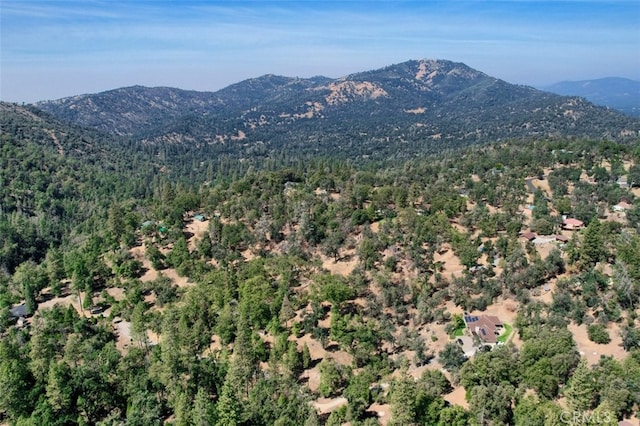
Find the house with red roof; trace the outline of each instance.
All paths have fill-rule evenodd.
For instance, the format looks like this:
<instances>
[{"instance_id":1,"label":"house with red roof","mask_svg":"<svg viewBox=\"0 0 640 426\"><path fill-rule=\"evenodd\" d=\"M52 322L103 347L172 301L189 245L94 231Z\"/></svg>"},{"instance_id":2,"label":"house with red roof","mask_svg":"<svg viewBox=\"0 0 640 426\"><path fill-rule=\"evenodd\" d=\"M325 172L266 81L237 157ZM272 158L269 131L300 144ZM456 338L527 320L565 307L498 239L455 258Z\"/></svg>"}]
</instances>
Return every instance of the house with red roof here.
<instances>
[{"instance_id":1,"label":"house with red roof","mask_svg":"<svg viewBox=\"0 0 640 426\"><path fill-rule=\"evenodd\" d=\"M497 338L503 333L504 327L503 323L497 316L485 315L474 316L465 314L464 319L468 329L471 333L479 338L482 342L491 344L497 342Z\"/></svg>"},{"instance_id":2,"label":"house with red roof","mask_svg":"<svg viewBox=\"0 0 640 426\"><path fill-rule=\"evenodd\" d=\"M569 241L569 237L559 234L555 234L557 235L553 235L556 241L563 243L565 243Z\"/></svg>"},{"instance_id":3,"label":"house with red roof","mask_svg":"<svg viewBox=\"0 0 640 426\"><path fill-rule=\"evenodd\" d=\"M529 241L533 241L537 236L535 233L531 232L522 232L521 235L521 237Z\"/></svg>"},{"instance_id":4,"label":"house with red roof","mask_svg":"<svg viewBox=\"0 0 640 426\"><path fill-rule=\"evenodd\" d=\"M562 225L563 229L568 230L578 230L583 228L584 226L584 222L580 220L573 218L564 218L563 221Z\"/></svg>"}]
</instances>

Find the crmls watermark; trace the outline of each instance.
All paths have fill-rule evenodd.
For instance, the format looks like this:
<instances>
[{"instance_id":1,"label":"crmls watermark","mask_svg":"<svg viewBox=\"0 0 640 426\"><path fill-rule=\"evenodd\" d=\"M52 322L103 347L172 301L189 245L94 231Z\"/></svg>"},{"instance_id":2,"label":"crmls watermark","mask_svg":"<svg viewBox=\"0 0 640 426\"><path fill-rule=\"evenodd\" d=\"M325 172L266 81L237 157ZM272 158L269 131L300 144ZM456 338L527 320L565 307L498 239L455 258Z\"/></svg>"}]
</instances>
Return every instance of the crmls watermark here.
<instances>
[{"instance_id":1,"label":"crmls watermark","mask_svg":"<svg viewBox=\"0 0 640 426\"><path fill-rule=\"evenodd\" d=\"M560 416L561 422L570 425L579 426L577 425L596 424L610 424L615 418L612 412L604 410L604 411L589 412L583 411L563 411Z\"/></svg>"}]
</instances>

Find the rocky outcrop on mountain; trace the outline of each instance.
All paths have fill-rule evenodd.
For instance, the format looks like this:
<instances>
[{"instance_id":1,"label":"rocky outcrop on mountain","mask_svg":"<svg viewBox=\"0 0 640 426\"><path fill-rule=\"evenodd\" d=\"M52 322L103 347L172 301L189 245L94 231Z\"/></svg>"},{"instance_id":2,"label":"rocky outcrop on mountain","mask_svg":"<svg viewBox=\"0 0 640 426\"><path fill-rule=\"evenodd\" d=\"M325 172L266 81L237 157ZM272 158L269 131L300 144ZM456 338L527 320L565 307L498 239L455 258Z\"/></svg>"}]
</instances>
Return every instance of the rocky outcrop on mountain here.
<instances>
[{"instance_id":1,"label":"rocky outcrop on mountain","mask_svg":"<svg viewBox=\"0 0 640 426\"><path fill-rule=\"evenodd\" d=\"M323 152L336 150L364 155L386 155L403 151L435 151L459 146L510 139L560 138L567 137L636 142L640 131L640 120L593 104L580 97L564 97L525 86L510 84L459 63L441 60L414 60L375 70L353 74L340 78L315 77L307 79L268 75L243 81L213 93L164 88L129 87L101 93L38 103L37 106L64 120L121 135L129 135L146 144L228 144L231 151L236 144L259 146L267 152L274 150L298 149Z\"/></svg>"}]
</instances>

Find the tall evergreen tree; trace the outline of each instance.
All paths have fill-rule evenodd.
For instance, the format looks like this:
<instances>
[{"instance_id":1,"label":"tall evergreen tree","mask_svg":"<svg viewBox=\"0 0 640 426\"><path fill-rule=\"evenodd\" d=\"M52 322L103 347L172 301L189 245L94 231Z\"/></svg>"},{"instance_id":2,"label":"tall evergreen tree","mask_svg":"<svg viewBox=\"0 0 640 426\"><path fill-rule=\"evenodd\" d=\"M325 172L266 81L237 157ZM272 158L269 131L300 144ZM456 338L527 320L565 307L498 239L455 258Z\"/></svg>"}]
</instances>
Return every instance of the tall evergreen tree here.
<instances>
[{"instance_id":1,"label":"tall evergreen tree","mask_svg":"<svg viewBox=\"0 0 640 426\"><path fill-rule=\"evenodd\" d=\"M391 406L392 417L389 423L392 426L408 426L415 425L416 414L415 409L417 388L415 382L412 377L408 375L404 370L401 375L393 383L390 393L389 402Z\"/></svg>"},{"instance_id":2,"label":"tall evergreen tree","mask_svg":"<svg viewBox=\"0 0 640 426\"><path fill-rule=\"evenodd\" d=\"M604 241L601 232L601 225L598 219L593 219L585 229L581 244L580 255L580 261L585 267L589 267L606 258L607 252L604 246Z\"/></svg>"},{"instance_id":3,"label":"tall evergreen tree","mask_svg":"<svg viewBox=\"0 0 640 426\"><path fill-rule=\"evenodd\" d=\"M578 364L564 391L564 393L567 398L569 406L574 410L585 411L590 409L594 400L594 381L586 360L583 357Z\"/></svg>"},{"instance_id":4,"label":"tall evergreen tree","mask_svg":"<svg viewBox=\"0 0 640 426\"><path fill-rule=\"evenodd\" d=\"M228 377L233 373L229 372L222 388L221 394L216 406L217 412L217 425L222 426L237 426L240 422L240 416L241 412L240 405L239 396L235 389L237 384L233 383L233 377Z\"/></svg>"}]
</instances>

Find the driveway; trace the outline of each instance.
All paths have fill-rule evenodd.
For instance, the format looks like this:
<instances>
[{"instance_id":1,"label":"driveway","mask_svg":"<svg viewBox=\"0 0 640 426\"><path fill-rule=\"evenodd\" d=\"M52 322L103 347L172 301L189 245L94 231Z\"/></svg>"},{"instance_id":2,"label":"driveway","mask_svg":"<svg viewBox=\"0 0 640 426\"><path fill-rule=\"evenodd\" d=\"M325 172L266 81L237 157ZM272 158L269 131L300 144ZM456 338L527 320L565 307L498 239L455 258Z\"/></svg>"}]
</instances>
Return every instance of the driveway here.
<instances>
[{"instance_id":1,"label":"driveway","mask_svg":"<svg viewBox=\"0 0 640 426\"><path fill-rule=\"evenodd\" d=\"M456 342L456 343L460 345L464 352L467 357L470 358L474 355L477 349L474 345L473 342L473 338L469 336L465 335L454 338ZM461 346L460 342L462 342Z\"/></svg>"}]
</instances>

